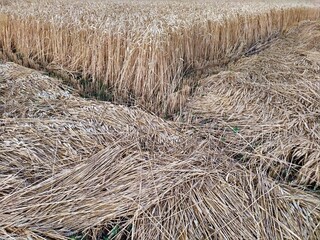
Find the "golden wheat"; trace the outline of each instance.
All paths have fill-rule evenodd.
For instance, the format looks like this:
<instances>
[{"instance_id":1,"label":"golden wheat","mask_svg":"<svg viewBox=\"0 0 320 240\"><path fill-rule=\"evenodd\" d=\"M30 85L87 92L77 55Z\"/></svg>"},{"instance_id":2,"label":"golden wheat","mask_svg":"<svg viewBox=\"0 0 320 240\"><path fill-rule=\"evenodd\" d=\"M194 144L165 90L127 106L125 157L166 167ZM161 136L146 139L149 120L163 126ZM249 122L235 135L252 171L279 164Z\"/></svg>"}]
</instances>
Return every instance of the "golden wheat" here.
<instances>
[{"instance_id":1,"label":"golden wheat","mask_svg":"<svg viewBox=\"0 0 320 240\"><path fill-rule=\"evenodd\" d=\"M251 47L256 41L265 41L275 34L284 32L301 20L319 18L319 10L311 4L299 4L293 1L289 3L240 2L228 1L224 3L217 1L175 1L165 2L139 1L135 2L123 1L65 1L61 0L41 1L18 1L1 7L0 44L3 55L16 62L27 66L40 69L45 68L50 71L61 72L77 79L85 85L86 91L100 92L107 91L110 99L120 103L140 105L158 114L170 114L180 109L197 81L184 81L185 74L209 65L220 65L238 57Z\"/></svg>"},{"instance_id":2,"label":"golden wheat","mask_svg":"<svg viewBox=\"0 0 320 240\"><path fill-rule=\"evenodd\" d=\"M301 21L318 19L320 11L316 4L291 1L285 3L258 1L202 1L186 0L173 1L85 0L27 0L1 0L0 5L0 53L3 60L9 59L23 65L64 77L67 83L78 87L79 92L65 85L61 81L13 63L0 64L0 239L69 239L72 235L88 239L116 238L126 239L320 239L320 201L317 192L320 186L319 149L319 104L320 100L319 71L319 23L306 22L291 31L292 26ZM137 107L129 107L80 97L77 92L93 94L118 103L140 106L162 116L177 113L176 117L184 122L166 121ZM223 69L228 69L206 79L198 78ZM268 47L273 39L277 39L270 48L257 55L252 55ZM274 38L288 31L285 39Z\"/></svg>"},{"instance_id":3,"label":"golden wheat","mask_svg":"<svg viewBox=\"0 0 320 240\"><path fill-rule=\"evenodd\" d=\"M304 187L319 188L320 184L320 100L320 26L319 22L305 22L290 31L286 38L278 40L267 49L256 55L244 58L228 66L228 70L209 77L200 81L199 87L187 105L184 118L196 125L210 126L214 125L216 129L218 124L221 129L226 129L225 133L219 135L233 147L236 155L242 155L242 160L250 163L250 167L262 167L268 170L270 175L279 180L285 180ZM236 127L236 134L231 130Z\"/></svg>"},{"instance_id":4,"label":"golden wheat","mask_svg":"<svg viewBox=\"0 0 320 240\"><path fill-rule=\"evenodd\" d=\"M0 101L4 107L0 113L0 239L70 239L71 235L88 239L100 239L109 235L113 228L118 228L116 239L232 239L243 238L254 239L258 236L262 239L319 239L320 203L318 196L287 185L279 184L270 179L262 172L249 170L229 158L218 138L197 136L199 129L165 121L136 108L131 108L81 98L60 81L14 64L0 64Z\"/></svg>"}]
</instances>

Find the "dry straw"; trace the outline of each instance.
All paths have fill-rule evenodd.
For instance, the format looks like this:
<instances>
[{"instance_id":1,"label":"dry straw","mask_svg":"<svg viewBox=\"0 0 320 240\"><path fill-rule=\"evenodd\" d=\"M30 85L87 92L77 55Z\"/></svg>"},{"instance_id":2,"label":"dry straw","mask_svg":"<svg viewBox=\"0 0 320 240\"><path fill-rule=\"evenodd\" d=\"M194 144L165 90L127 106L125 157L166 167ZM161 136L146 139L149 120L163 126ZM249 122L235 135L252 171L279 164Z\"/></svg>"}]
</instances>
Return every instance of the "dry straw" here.
<instances>
[{"instance_id":1,"label":"dry straw","mask_svg":"<svg viewBox=\"0 0 320 240\"><path fill-rule=\"evenodd\" d=\"M179 140L179 132L174 127L157 117L135 108L130 109L126 107L84 99L80 97L71 89L62 85L60 80L50 78L32 70L10 63L0 66L0 113L2 117L0 133L1 146L0 157L0 169L2 173L21 175L30 182L41 181L64 169L75 165L94 154L121 138L134 139L138 138L147 150L159 148L162 143L173 144Z\"/></svg>"},{"instance_id":2,"label":"dry straw","mask_svg":"<svg viewBox=\"0 0 320 240\"><path fill-rule=\"evenodd\" d=\"M268 179L263 172L250 171L227 157L224 147L216 137L208 136L203 139L201 129L171 123L137 109L118 106L109 103L81 99L70 89L57 80L14 64L8 63L0 67L0 88L3 93L0 98L2 109L0 144L1 149L0 156L1 181L0 190L0 237L18 239L67 239L71 236L85 236L90 239L98 239L109 234L113 229L117 229L117 240L121 237L137 239L236 239L240 237L251 239L261 238L266 239L318 239L320 235L319 223L320 219L320 202L318 197L292 187L278 184Z\"/></svg>"},{"instance_id":3,"label":"dry straw","mask_svg":"<svg viewBox=\"0 0 320 240\"><path fill-rule=\"evenodd\" d=\"M320 186L320 104L320 50L319 46L320 26L318 22L306 22L292 30L286 38L280 39L273 43L270 48L256 55L242 59L235 63L228 66L227 71L223 71L218 74L203 80L194 97L189 101L185 118L196 124L206 124L209 129L213 127L222 129L219 137L233 148L237 157L243 161L249 161L250 165L261 167L261 162L272 176L278 179L285 179L296 184L316 188Z\"/></svg>"},{"instance_id":4,"label":"dry straw","mask_svg":"<svg viewBox=\"0 0 320 240\"><path fill-rule=\"evenodd\" d=\"M213 1L203 1L199 2L187 1L160 2L144 1L133 2L125 1L77 1L50 0L46 1L16 1L2 6L0 20L0 47L5 58L29 67L40 69L44 68L52 72L59 72L78 79L79 87L91 92L108 92L107 99L126 104L137 104L163 116L180 110L197 81L184 81L184 75L210 65L220 65L238 57L251 47L257 41L265 41L276 34L284 32L301 20L313 20L319 17L319 10L312 5L294 2L280 3L248 2L236 3L230 0L223 4Z\"/></svg>"},{"instance_id":5,"label":"dry straw","mask_svg":"<svg viewBox=\"0 0 320 240\"><path fill-rule=\"evenodd\" d=\"M165 153L141 152L138 142L119 142L101 151L83 163L43 182L14 192L0 199L1 206L0 212L2 235L31 234L58 239L81 232L97 238L109 226L119 226L119 236L128 235L135 239L206 239L210 238L221 239L234 239L240 238L254 239L258 237L264 239L318 239L320 233L317 225L320 220L319 198L286 186L280 186L264 178L249 172L239 166L221 159L213 159L205 155L201 150L167 155Z\"/></svg>"},{"instance_id":6,"label":"dry straw","mask_svg":"<svg viewBox=\"0 0 320 240\"><path fill-rule=\"evenodd\" d=\"M238 58L243 54L249 56L227 66L228 70L199 82L199 87L182 116L187 123L165 121L136 107L127 107L79 97L78 93L58 80L12 63L0 64L0 239L67 239L74 235L96 240L116 234L115 239L320 239L320 196L295 186L276 182L270 176L306 187L319 187L319 91L319 23L305 23L291 32L286 40L277 40L271 48L255 56L250 56L268 45L270 39L302 20L319 18L319 10L310 4L286 3L228 3L179 1L169 2L87 1L71 0L17 1L0 1L0 44L2 57L30 67L65 75L67 79L77 80L78 88L87 92L93 91L116 102L140 105L160 115L171 114L181 108L198 82L192 77L195 72L203 73L216 71L217 67Z\"/></svg>"}]
</instances>

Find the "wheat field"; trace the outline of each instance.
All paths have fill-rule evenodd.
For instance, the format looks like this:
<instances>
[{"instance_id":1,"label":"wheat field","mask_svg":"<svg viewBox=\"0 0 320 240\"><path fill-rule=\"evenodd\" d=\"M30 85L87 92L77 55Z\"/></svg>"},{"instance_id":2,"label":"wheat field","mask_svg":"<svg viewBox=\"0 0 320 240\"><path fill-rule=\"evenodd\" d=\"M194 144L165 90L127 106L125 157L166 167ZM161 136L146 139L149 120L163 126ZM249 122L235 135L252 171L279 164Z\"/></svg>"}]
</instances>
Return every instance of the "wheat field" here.
<instances>
[{"instance_id":1,"label":"wheat field","mask_svg":"<svg viewBox=\"0 0 320 240\"><path fill-rule=\"evenodd\" d=\"M63 76L75 78L85 92L100 92L106 99L123 104L139 105L162 116L171 115L182 107L196 83L188 81L184 78L188 73L208 66L225 64L249 50L253 43L266 40L273 36L286 31L300 20L316 20L319 16L319 10L311 4L294 2L289 3L256 1L238 3L234 1L221 2L217 1L145 1L110 1L100 0L92 1L62 0L40 1L18 1L2 6L0 44L3 54L7 59L35 69L47 69L51 71L62 72Z\"/></svg>"},{"instance_id":2,"label":"wheat field","mask_svg":"<svg viewBox=\"0 0 320 240\"><path fill-rule=\"evenodd\" d=\"M282 1L244 0L240 1L178 0L174 1L128 0L44 0L0 0L0 239L56 240L123 239L315 239L320 239L320 6L316 1Z\"/></svg>"}]
</instances>

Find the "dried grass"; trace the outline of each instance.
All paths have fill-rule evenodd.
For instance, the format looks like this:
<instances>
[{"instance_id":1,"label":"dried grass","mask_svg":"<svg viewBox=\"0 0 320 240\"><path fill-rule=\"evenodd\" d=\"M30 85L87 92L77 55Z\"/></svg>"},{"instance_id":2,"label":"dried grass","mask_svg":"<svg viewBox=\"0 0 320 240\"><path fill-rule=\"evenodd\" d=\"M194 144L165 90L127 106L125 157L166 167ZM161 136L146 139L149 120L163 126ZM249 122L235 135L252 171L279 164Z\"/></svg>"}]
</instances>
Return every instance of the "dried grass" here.
<instances>
[{"instance_id":1,"label":"dried grass","mask_svg":"<svg viewBox=\"0 0 320 240\"><path fill-rule=\"evenodd\" d=\"M278 2L266 3L262 1L236 3L235 1L220 2L210 1L195 2L191 1L168 2L136 1L132 3L128 1L81 1L50 0L46 1L16 1L9 5L1 7L0 46L3 57L20 64L37 69L46 69L51 72L62 72L66 77L78 79L79 88L86 92L108 92L108 99L121 103L139 105L162 116L170 115L181 109L195 84L184 80L186 74L210 65L221 65L239 57L259 41L264 42L277 34L285 32L299 21L308 19L313 20L319 18L319 10L314 4L292 1L284 3Z\"/></svg>"},{"instance_id":2,"label":"dried grass","mask_svg":"<svg viewBox=\"0 0 320 240\"><path fill-rule=\"evenodd\" d=\"M207 126L218 125L227 131L221 130L221 138L233 148L238 158L258 167L262 164L269 170L271 175L278 179L285 179L304 186L316 187L320 186L320 111L320 56L318 39L320 32L320 26L318 22L305 22L293 30L284 38L278 40L268 49L259 54L242 59L234 64L229 65L228 70L203 80L197 92L188 105L185 118L196 124L207 123Z\"/></svg>"}]
</instances>

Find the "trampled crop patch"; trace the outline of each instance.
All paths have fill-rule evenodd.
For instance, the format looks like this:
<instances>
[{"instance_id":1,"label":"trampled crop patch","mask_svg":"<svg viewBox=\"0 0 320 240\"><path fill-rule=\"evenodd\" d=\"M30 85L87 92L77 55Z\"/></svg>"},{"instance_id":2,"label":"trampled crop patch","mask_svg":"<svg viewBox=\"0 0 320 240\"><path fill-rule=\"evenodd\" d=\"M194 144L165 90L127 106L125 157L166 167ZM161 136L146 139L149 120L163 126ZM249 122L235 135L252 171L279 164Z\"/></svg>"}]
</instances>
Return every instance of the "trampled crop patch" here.
<instances>
[{"instance_id":1,"label":"trampled crop patch","mask_svg":"<svg viewBox=\"0 0 320 240\"><path fill-rule=\"evenodd\" d=\"M315 4L292 1L284 3L257 1L252 2L172 1L168 2L136 1L84 1L72 0L16 1L0 1L0 47L2 59L14 61L0 64L0 239L320 239L320 202L319 198L320 172L320 105L319 22L311 21L319 18L319 8ZM83 98L84 94L106 99Z\"/></svg>"}]
</instances>

